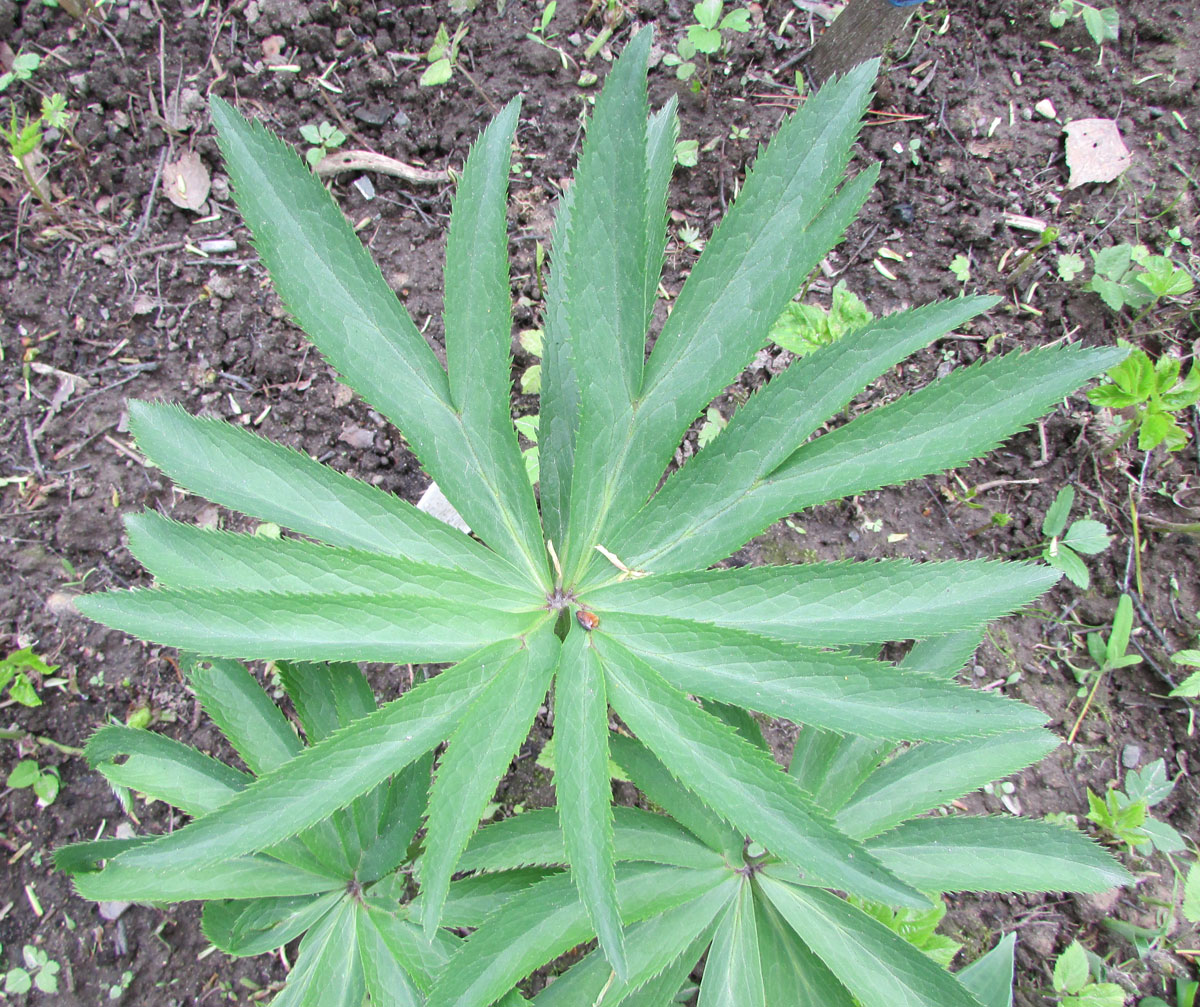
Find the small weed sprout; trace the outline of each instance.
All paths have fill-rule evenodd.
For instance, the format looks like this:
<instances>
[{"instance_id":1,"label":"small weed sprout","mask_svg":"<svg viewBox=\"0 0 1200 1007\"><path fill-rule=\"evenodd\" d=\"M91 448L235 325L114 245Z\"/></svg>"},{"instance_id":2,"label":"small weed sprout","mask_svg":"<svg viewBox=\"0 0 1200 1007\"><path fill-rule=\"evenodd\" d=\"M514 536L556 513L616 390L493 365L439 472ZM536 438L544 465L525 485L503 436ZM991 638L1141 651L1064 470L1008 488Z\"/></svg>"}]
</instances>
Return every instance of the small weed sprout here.
<instances>
[{"instance_id":1,"label":"small weed sprout","mask_svg":"<svg viewBox=\"0 0 1200 1007\"><path fill-rule=\"evenodd\" d=\"M1122 987L1112 983L1098 983L1093 981L1093 969L1100 967L1100 960L1087 952L1076 939L1062 953L1056 961L1053 972L1053 989L1061 998L1059 1002L1062 1007L1123 1007L1126 997Z\"/></svg>"},{"instance_id":2,"label":"small weed sprout","mask_svg":"<svg viewBox=\"0 0 1200 1007\"><path fill-rule=\"evenodd\" d=\"M305 154L305 159L313 169L328 155L330 151L343 145L347 138L342 131L327 121L323 121L318 125L309 123L300 127L300 132L304 140L310 145Z\"/></svg>"},{"instance_id":3,"label":"small weed sprout","mask_svg":"<svg viewBox=\"0 0 1200 1007\"><path fill-rule=\"evenodd\" d=\"M19 53L14 57L11 70L0 75L0 92L5 91L13 82L29 80L41 65L41 57L35 53Z\"/></svg>"},{"instance_id":4,"label":"small weed sprout","mask_svg":"<svg viewBox=\"0 0 1200 1007\"><path fill-rule=\"evenodd\" d=\"M30 992L34 988L45 993L58 993L58 974L61 967L59 963L51 959L46 951L33 945L25 944L22 950L23 966L16 966L6 972L4 982L4 993L20 995Z\"/></svg>"},{"instance_id":5,"label":"small weed sprout","mask_svg":"<svg viewBox=\"0 0 1200 1007\"><path fill-rule=\"evenodd\" d=\"M848 332L866 326L875 317L857 295L850 291L844 280L839 280L832 289L830 308L826 310L816 305L793 302L789 304L770 330L769 337L771 341L797 355L802 356L835 342Z\"/></svg>"},{"instance_id":6,"label":"small weed sprout","mask_svg":"<svg viewBox=\"0 0 1200 1007\"><path fill-rule=\"evenodd\" d=\"M1159 758L1139 771L1127 770L1125 777L1125 791L1110 787L1102 797L1087 789L1089 808L1087 818L1112 840L1145 853L1155 850L1167 854L1179 852L1186 848L1182 837L1171 825L1149 816L1149 809L1166 799L1174 790L1174 782L1167 778L1164 760Z\"/></svg>"},{"instance_id":7,"label":"small weed sprout","mask_svg":"<svg viewBox=\"0 0 1200 1007\"><path fill-rule=\"evenodd\" d=\"M1189 435L1175 416L1200 402L1200 370L1193 363L1185 379L1181 377L1181 361L1167 354L1153 362L1143 350L1132 350L1129 357L1106 372L1109 382L1092 389L1088 394L1089 401L1096 405L1125 412L1126 416L1114 427L1117 438L1109 451L1114 453L1136 433L1138 450L1150 450L1165 442L1168 451L1178 451L1188 443Z\"/></svg>"},{"instance_id":8,"label":"small weed sprout","mask_svg":"<svg viewBox=\"0 0 1200 1007\"><path fill-rule=\"evenodd\" d=\"M54 767L41 768L33 758L20 760L7 777L6 786L16 789L31 788L37 799L37 805L44 808L54 803L60 790L60 781L58 770Z\"/></svg>"},{"instance_id":9,"label":"small weed sprout","mask_svg":"<svg viewBox=\"0 0 1200 1007\"><path fill-rule=\"evenodd\" d=\"M1067 486L1061 489L1045 516L1041 532L1048 539L1042 551L1042 558L1053 567L1063 572L1077 587L1086 590L1090 582L1089 572L1080 555L1096 555L1106 550L1111 541L1107 527L1100 522L1086 518L1077 520L1066 526L1075 497L1074 488Z\"/></svg>"},{"instance_id":10,"label":"small weed sprout","mask_svg":"<svg viewBox=\"0 0 1200 1007\"><path fill-rule=\"evenodd\" d=\"M1132 625L1132 600L1128 594L1123 594L1118 603L1110 633L1106 641L1099 633L1090 633L1087 637L1088 654L1098 667L1093 671L1083 670L1070 666L1085 689L1087 680L1095 677L1082 709L1067 739L1068 745L1073 743L1083 720L1094 699L1098 686L1108 672L1141 663L1141 656L1127 654Z\"/></svg>"},{"instance_id":11,"label":"small weed sprout","mask_svg":"<svg viewBox=\"0 0 1200 1007\"><path fill-rule=\"evenodd\" d=\"M745 7L723 14L723 0L700 0L693 8L694 23L687 28L685 37L679 42L675 53L665 53L662 61L665 66L674 67L677 78L682 81L691 81L691 89L697 93L704 87L695 76L700 67L697 61L698 56L703 57L704 69L708 69L708 57L718 53L725 43L724 32L745 33L750 30L750 12Z\"/></svg>"},{"instance_id":12,"label":"small weed sprout","mask_svg":"<svg viewBox=\"0 0 1200 1007\"><path fill-rule=\"evenodd\" d=\"M457 65L459 48L468 30L464 24L459 25L451 37L444 24L440 22L433 43L425 56L429 64L420 77L418 82L420 86L435 87L449 82Z\"/></svg>"},{"instance_id":13,"label":"small weed sprout","mask_svg":"<svg viewBox=\"0 0 1200 1007\"><path fill-rule=\"evenodd\" d=\"M1080 18L1096 46L1102 47L1105 43L1118 41L1119 36L1119 12L1114 8L1098 8L1081 0L1063 0L1050 12L1049 19L1052 26L1057 29L1062 28L1069 20Z\"/></svg>"},{"instance_id":14,"label":"small weed sprout","mask_svg":"<svg viewBox=\"0 0 1200 1007\"><path fill-rule=\"evenodd\" d=\"M24 706L33 707L41 705L42 701L38 695L30 673L43 677L51 675L54 671L58 670L58 666L50 665L34 652L30 646L10 654L0 662L0 694L7 688L9 697Z\"/></svg>"}]
</instances>

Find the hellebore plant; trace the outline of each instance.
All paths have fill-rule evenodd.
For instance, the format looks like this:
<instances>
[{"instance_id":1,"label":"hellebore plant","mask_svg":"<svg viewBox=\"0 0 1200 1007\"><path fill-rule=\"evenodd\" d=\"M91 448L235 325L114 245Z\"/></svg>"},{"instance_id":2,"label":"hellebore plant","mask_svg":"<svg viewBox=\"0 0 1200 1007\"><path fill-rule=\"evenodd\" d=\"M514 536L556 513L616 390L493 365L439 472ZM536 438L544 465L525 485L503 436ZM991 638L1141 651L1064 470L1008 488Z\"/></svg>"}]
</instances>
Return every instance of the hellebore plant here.
<instances>
[{"instance_id":1,"label":"hellebore plant","mask_svg":"<svg viewBox=\"0 0 1200 1007\"><path fill-rule=\"evenodd\" d=\"M444 368L321 185L279 141L216 98L212 110L239 205L285 305L341 376L393 423L477 537L452 529L397 498L239 428L165 404L131 403L130 424L140 450L188 490L298 534L278 540L199 529L147 513L129 520L130 548L156 579L155 588L81 598L84 613L114 628L209 657L308 662L407 662L450 666L381 707L364 706L250 778L238 776L173 833L109 851L104 868L78 880L115 898L210 898L204 881L251 858L280 857L314 831L336 829L371 795L409 807L410 770L444 742L428 797L415 917L431 943L455 917L453 873L513 864L547 865L551 873L525 894L492 896L496 911L437 974L427 1004L486 1007L553 955L596 934L604 998L668 969L660 993L708 943L719 1003L771 1004L777 967L803 980L811 1003L870 1002L977 1007L976 995L870 916L828 890L894 906L929 907L926 889L1101 889L1124 875L1081 836L1014 818L903 823L922 810L1038 758L1054 745L1038 710L952 682L963 656L943 644L1033 600L1058 578L1044 566L1012 562L884 562L711 569L773 522L806 507L961 465L989 451L1125 353L1063 346L987 360L815 437L870 380L996 303L968 297L877 319L796 362L743 405L713 443L659 486L687 429L751 359L805 277L841 238L877 177L876 167L844 179L877 66L864 65L812 95L763 152L646 352L666 238L665 207L677 129L674 103L650 115L645 80L651 34L639 33L610 71L555 227L546 313L539 428L540 496L534 497L511 418L511 315L505 208L516 100L488 126L466 159L446 243ZM514 851L498 859L467 845L549 690L554 690L557 810L516 822ZM801 723L800 761L786 774L745 727L750 711ZM626 766L650 798L679 821L611 806L610 756ZM348 859L337 877L352 896L337 912L371 916L376 882ZM872 659L879 643L928 639L918 667ZM670 960L628 934L676 920ZM878 769L881 758L900 742L921 742ZM956 871L930 850L949 842Z\"/></svg>"}]
</instances>

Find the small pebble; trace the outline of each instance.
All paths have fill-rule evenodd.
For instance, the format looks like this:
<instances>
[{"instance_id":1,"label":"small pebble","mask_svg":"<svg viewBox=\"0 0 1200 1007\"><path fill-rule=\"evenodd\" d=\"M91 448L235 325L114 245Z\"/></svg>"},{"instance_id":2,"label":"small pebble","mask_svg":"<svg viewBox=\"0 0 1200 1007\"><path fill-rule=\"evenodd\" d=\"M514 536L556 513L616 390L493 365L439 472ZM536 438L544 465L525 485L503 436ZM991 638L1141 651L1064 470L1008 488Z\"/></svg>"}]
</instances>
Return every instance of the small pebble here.
<instances>
[{"instance_id":1,"label":"small pebble","mask_svg":"<svg viewBox=\"0 0 1200 1007\"><path fill-rule=\"evenodd\" d=\"M1141 760L1141 746L1131 743L1125 745L1122 750L1121 757L1121 762L1124 768L1131 769L1135 769Z\"/></svg>"}]
</instances>

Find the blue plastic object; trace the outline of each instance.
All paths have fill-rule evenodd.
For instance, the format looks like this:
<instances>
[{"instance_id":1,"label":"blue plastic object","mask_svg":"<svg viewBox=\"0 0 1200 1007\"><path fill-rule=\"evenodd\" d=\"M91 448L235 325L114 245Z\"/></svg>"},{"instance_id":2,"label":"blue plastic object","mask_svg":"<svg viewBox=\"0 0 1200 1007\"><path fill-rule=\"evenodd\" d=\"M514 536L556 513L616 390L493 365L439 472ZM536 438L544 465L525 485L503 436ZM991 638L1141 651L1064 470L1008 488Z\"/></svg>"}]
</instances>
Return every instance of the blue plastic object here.
<instances>
[{"instance_id":1,"label":"blue plastic object","mask_svg":"<svg viewBox=\"0 0 1200 1007\"><path fill-rule=\"evenodd\" d=\"M889 0L889 3L894 6L903 7L913 6L926 1L924 0Z\"/></svg>"}]
</instances>

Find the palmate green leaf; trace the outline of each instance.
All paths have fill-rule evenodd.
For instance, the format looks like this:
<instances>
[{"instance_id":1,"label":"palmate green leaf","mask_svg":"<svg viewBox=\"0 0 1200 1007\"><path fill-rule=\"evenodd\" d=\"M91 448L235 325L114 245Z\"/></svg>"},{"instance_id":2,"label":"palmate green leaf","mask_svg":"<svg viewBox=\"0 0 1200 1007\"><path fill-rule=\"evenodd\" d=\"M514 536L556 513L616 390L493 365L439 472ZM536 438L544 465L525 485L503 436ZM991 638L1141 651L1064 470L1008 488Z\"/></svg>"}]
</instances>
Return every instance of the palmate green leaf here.
<instances>
[{"instance_id":1,"label":"palmate green leaf","mask_svg":"<svg viewBox=\"0 0 1200 1007\"><path fill-rule=\"evenodd\" d=\"M868 849L899 876L926 892L972 891L1009 892L1059 891L1098 892L1133 882L1129 874L1099 846L1075 830L1022 818L949 816L914 820L867 842Z\"/></svg>"},{"instance_id":2,"label":"palmate green leaf","mask_svg":"<svg viewBox=\"0 0 1200 1007\"><path fill-rule=\"evenodd\" d=\"M765 995L767 1005L795 1004L799 1007L858 1007L849 992L822 961L801 941L767 898L755 898L756 925Z\"/></svg>"},{"instance_id":3,"label":"palmate green leaf","mask_svg":"<svg viewBox=\"0 0 1200 1007\"><path fill-rule=\"evenodd\" d=\"M558 660L560 644L549 624L528 638L526 647L500 669L462 717L438 766L430 796L424 856L420 873L424 899L423 925L427 939L436 931L454 867L516 752L525 739L548 690Z\"/></svg>"},{"instance_id":4,"label":"palmate green leaf","mask_svg":"<svg viewBox=\"0 0 1200 1007\"><path fill-rule=\"evenodd\" d=\"M468 524L499 553L513 562L536 583L547 583L548 571L532 493L520 461L514 432L510 431L511 450L482 454L471 439L478 431L454 405L448 376L321 183L296 156L259 124L247 122L219 97L210 104L226 166L234 183L236 200L281 298L308 335L344 378L401 430L410 446ZM496 196L477 198L475 173L486 171L493 145L485 143L474 163L466 198L486 220L494 217ZM491 136L496 144L504 124Z\"/></svg>"},{"instance_id":5,"label":"palmate green leaf","mask_svg":"<svg viewBox=\"0 0 1200 1007\"><path fill-rule=\"evenodd\" d=\"M836 193L848 161L849 146L867 103L877 65L871 62L822 87L781 128L750 170L736 201L713 236L681 292L647 362L632 426L610 441L617 449L604 459L608 470L600 491L599 522L585 537L606 544L607 533L622 526L654 490L685 429L721 389L728 385L764 343L770 327L812 269L841 236L868 195L878 169L868 169Z\"/></svg>"},{"instance_id":6,"label":"palmate green leaf","mask_svg":"<svg viewBox=\"0 0 1200 1007\"><path fill-rule=\"evenodd\" d=\"M672 1003L681 983L694 967L711 940L715 919L737 890L729 885L721 885L688 902L630 926L627 931L630 975L625 982L616 977L610 964L599 949L589 954L535 997L533 1001L537 1007L578 1007L599 1002L604 1007L660 1006ZM655 989L660 991L657 999L652 999Z\"/></svg>"},{"instance_id":7,"label":"palmate green leaf","mask_svg":"<svg viewBox=\"0 0 1200 1007\"><path fill-rule=\"evenodd\" d=\"M288 975L288 983L272 1002L272 1007L361 1007L366 993L364 972L356 938L358 908L352 900L345 900L307 933L301 944L296 961Z\"/></svg>"},{"instance_id":8,"label":"palmate green leaf","mask_svg":"<svg viewBox=\"0 0 1200 1007\"><path fill-rule=\"evenodd\" d=\"M803 866L812 883L833 887L896 904L924 903L924 897L883 869L865 849L838 831L791 779L770 758L664 682L649 666L596 632L597 650L610 683L609 697L615 711L676 777L723 817L776 854Z\"/></svg>"},{"instance_id":9,"label":"palmate green leaf","mask_svg":"<svg viewBox=\"0 0 1200 1007\"><path fill-rule=\"evenodd\" d=\"M518 660L523 645L517 641L505 641L480 650L476 655L379 708L376 712L303 751L286 764L260 778L214 812L148 844L132 849L112 862L131 867L174 869L217 863L227 858L267 848L317 823L426 753L449 735L475 696L510 662Z\"/></svg>"},{"instance_id":10,"label":"palmate green leaf","mask_svg":"<svg viewBox=\"0 0 1200 1007\"><path fill-rule=\"evenodd\" d=\"M1054 584L1058 576L1039 564L986 561L912 563L904 559L855 563L841 562L704 571L639 578L589 590L584 597L596 611L679 618L740 629L812 647L922 638L980 626L1037 598Z\"/></svg>"},{"instance_id":11,"label":"palmate green leaf","mask_svg":"<svg viewBox=\"0 0 1200 1007\"><path fill-rule=\"evenodd\" d=\"M956 799L986 783L1018 771L1046 756L1060 744L1059 739L1048 731L1017 732L971 741L921 744L907 750L875 771L836 815L837 824L849 835L860 838L873 836L938 805Z\"/></svg>"},{"instance_id":12,"label":"palmate green leaf","mask_svg":"<svg viewBox=\"0 0 1200 1007\"><path fill-rule=\"evenodd\" d=\"M568 861L557 808L548 808L526 812L487 826L476 834L458 864L459 870L502 871L533 865L567 865ZM721 854L706 846L671 818L636 808L613 806L614 824L614 859L622 861L642 861L698 869L720 866L725 862Z\"/></svg>"},{"instance_id":13,"label":"palmate green leaf","mask_svg":"<svg viewBox=\"0 0 1200 1007\"><path fill-rule=\"evenodd\" d=\"M995 298L975 297L958 299L886 316L791 364L736 412L719 439L677 471L658 494L616 535L610 548L634 567L663 573L707 566L708 543L695 537L691 529L724 512L790 455L826 420L845 407L864 386L894 365L996 303ZM762 529L750 527L743 532L747 540Z\"/></svg>"},{"instance_id":14,"label":"palmate green leaf","mask_svg":"<svg viewBox=\"0 0 1200 1007\"><path fill-rule=\"evenodd\" d=\"M1046 719L1038 710L986 693L961 687L941 679L904 672L894 666L841 653L800 648L751 633L678 619L605 613L603 630L661 675L667 682L684 692L831 729L896 740L924 738L953 738L1040 726Z\"/></svg>"},{"instance_id":15,"label":"palmate green leaf","mask_svg":"<svg viewBox=\"0 0 1200 1007\"><path fill-rule=\"evenodd\" d=\"M742 878L736 899L731 902L717 927L707 959L697 1007L722 1007L735 1004L739 1007L767 1007L757 931L754 893L749 879Z\"/></svg>"},{"instance_id":16,"label":"palmate green leaf","mask_svg":"<svg viewBox=\"0 0 1200 1007\"><path fill-rule=\"evenodd\" d=\"M605 484L633 419L634 400L641 388L646 335L646 299L649 233L664 226L661 215L651 224L648 213L646 69L652 34L647 28L632 38L610 71L589 125L574 182L566 256L555 265L565 273L567 345L580 395L579 431L575 444L567 527L561 551L565 571L574 571L587 558L609 503Z\"/></svg>"},{"instance_id":17,"label":"palmate green leaf","mask_svg":"<svg viewBox=\"0 0 1200 1007\"><path fill-rule=\"evenodd\" d=\"M439 598L455 593L485 607L514 612L528 612L545 605L544 593L516 584L516 572L508 585L453 569L360 550L328 547L297 539L270 539L255 535L235 534L178 523L148 511L125 518L130 551L155 577L158 585L176 588L208 588L300 594L403 594Z\"/></svg>"},{"instance_id":18,"label":"palmate green leaf","mask_svg":"<svg viewBox=\"0 0 1200 1007\"><path fill-rule=\"evenodd\" d=\"M140 449L173 480L192 492L237 511L277 524L328 543L463 570L504 585L519 582L519 573L513 566L464 534L398 498L319 463L301 453L219 420L191 416L176 405L132 401L128 403L130 428Z\"/></svg>"},{"instance_id":19,"label":"palmate green leaf","mask_svg":"<svg viewBox=\"0 0 1200 1007\"><path fill-rule=\"evenodd\" d=\"M579 897L575 882L567 875L552 876L508 900L474 932L448 964L430 993L427 1007L486 1007L536 967L593 936L590 921ZM725 866L702 871L647 864L622 864L617 867L617 888L622 920L628 925L687 903L721 887L729 893L719 896L727 900L736 881Z\"/></svg>"},{"instance_id":20,"label":"palmate green leaf","mask_svg":"<svg viewBox=\"0 0 1200 1007\"><path fill-rule=\"evenodd\" d=\"M760 874L758 881L762 891L800 938L820 958L857 999L866 1004L887 1004L891 1007L981 1007L979 1001L952 976L897 934L836 895L810 888L799 888Z\"/></svg>"},{"instance_id":21,"label":"palmate green leaf","mask_svg":"<svg viewBox=\"0 0 1200 1007\"><path fill-rule=\"evenodd\" d=\"M629 976L615 886L612 793L609 775L608 710L604 673L592 645L591 634L573 622L563 646L555 693L555 737L564 754L555 774L555 789L564 844L571 871L604 953L620 980Z\"/></svg>"},{"instance_id":22,"label":"palmate green leaf","mask_svg":"<svg viewBox=\"0 0 1200 1007\"><path fill-rule=\"evenodd\" d=\"M520 637L546 621L546 613L514 614L474 606L453 597L425 598L405 594L364 596L155 589L109 592L81 597L76 604L84 615L144 639L213 656L251 659L346 660L402 662L441 662L459 660L498 639Z\"/></svg>"},{"instance_id":23,"label":"palmate green leaf","mask_svg":"<svg viewBox=\"0 0 1200 1007\"><path fill-rule=\"evenodd\" d=\"M183 662L187 678L205 712L214 722L252 773L260 775L282 765L302 748L301 742L286 718L244 666L236 661L215 659L206 661L193 658Z\"/></svg>"},{"instance_id":24,"label":"palmate green leaf","mask_svg":"<svg viewBox=\"0 0 1200 1007\"><path fill-rule=\"evenodd\" d=\"M224 952L236 956L250 956L268 952L283 946L309 929L344 897L344 889L337 888L315 898L302 896L248 899L211 900L204 905L201 927L206 938Z\"/></svg>"},{"instance_id":25,"label":"palmate green leaf","mask_svg":"<svg viewBox=\"0 0 1200 1007\"><path fill-rule=\"evenodd\" d=\"M191 815L202 815L223 805L251 782L251 777L171 738L142 729L110 725L99 729L88 741L86 753L90 765L101 772L112 785L129 788L166 802Z\"/></svg>"}]
</instances>

